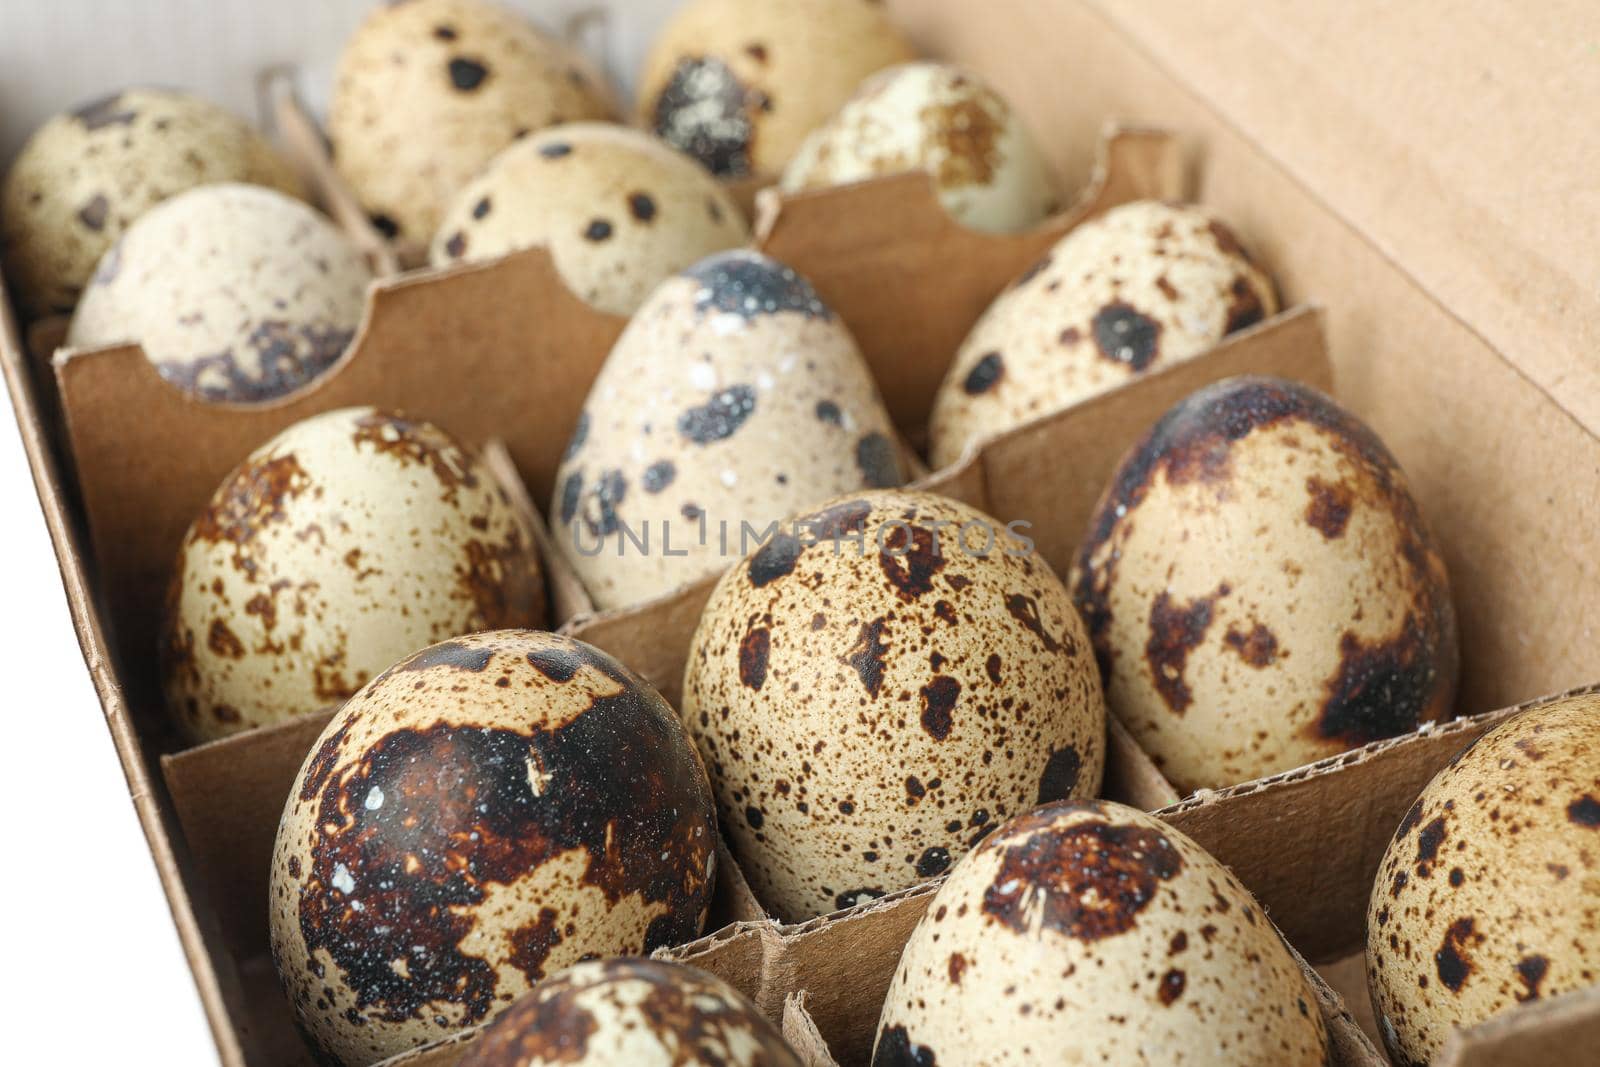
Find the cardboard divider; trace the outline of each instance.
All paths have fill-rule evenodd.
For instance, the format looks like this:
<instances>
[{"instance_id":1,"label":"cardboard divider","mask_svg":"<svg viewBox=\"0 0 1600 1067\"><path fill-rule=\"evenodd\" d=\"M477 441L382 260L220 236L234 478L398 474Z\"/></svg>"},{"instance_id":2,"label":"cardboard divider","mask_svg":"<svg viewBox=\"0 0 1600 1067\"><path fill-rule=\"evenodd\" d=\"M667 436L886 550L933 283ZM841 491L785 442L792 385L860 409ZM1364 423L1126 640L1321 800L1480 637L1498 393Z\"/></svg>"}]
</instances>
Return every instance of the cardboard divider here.
<instances>
[{"instance_id":1,"label":"cardboard divider","mask_svg":"<svg viewBox=\"0 0 1600 1067\"><path fill-rule=\"evenodd\" d=\"M838 1067L837 1063L807 1009L807 993L803 990L786 997L781 1023L784 1038L797 1053L803 1067Z\"/></svg>"}]
</instances>

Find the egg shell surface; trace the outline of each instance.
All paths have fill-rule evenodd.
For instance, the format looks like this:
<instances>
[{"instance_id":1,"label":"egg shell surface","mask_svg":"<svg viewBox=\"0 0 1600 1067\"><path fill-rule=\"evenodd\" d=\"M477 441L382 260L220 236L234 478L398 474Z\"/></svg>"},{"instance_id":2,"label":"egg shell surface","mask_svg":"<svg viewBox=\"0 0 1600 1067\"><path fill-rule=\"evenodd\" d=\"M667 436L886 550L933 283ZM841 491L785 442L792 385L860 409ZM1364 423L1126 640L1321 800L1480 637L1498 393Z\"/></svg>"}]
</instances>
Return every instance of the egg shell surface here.
<instances>
[{"instance_id":1,"label":"egg shell surface","mask_svg":"<svg viewBox=\"0 0 1600 1067\"><path fill-rule=\"evenodd\" d=\"M336 167L383 234L425 245L433 237L452 198L498 153L522 135L565 122L609 119L615 111L609 91L592 65L573 49L534 26L520 14L484 0L408 0L404 3L376 5L341 51L327 121Z\"/></svg>"},{"instance_id":2,"label":"egg shell surface","mask_svg":"<svg viewBox=\"0 0 1600 1067\"><path fill-rule=\"evenodd\" d=\"M918 491L881 491L840 499L803 518L725 574L710 598L691 644L684 679L683 716L710 770L726 834L748 882L767 910L787 921L799 921L887 894L937 876L1004 819L1044 801L1094 795L1100 787L1105 753L1105 710L1086 632L1057 576L999 522L966 504Z\"/></svg>"},{"instance_id":3,"label":"egg shell surface","mask_svg":"<svg viewBox=\"0 0 1600 1067\"><path fill-rule=\"evenodd\" d=\"M1524 1004L1595 985L1600 968L1600 696L1584 693L1525 710L1481 736L1434 777L1400 824L1377 872L1367 915L1367 968L1374 1012L1391 1059L1396 1065L1424 1064L1437 1055L1454 1029L1469 1027Z\"/></svg>"},{"instance_id":4,"label":"egg shell surface","mask_svg":"<svg viewBox=\"0 0 1600 1067\"><path fill-rule=\"evenodd\" d=\"M935 468L955 463L967 448L1031 420L1087 400L1144 374L1202 354L1227 335L1275 314L1278 304L1271 281L1254 263L1228 227L1202 207L1139 200L1117 207L1073 229L994 300L963 342L937 394L930 422L930 455Z\"/></svg>"},{"instance_id":5,"label":"egg shell surface","mask_svg":"<svg viewBox=\"0 0 1600 1067\"><path fill-rule=\"evenodd\" d=\"M169 89L131 88L90 102L49 120L29 138L9 171L0 198L0 246L5 250L5 270L27 318L70 313L101 257L135 220L161 201L199 185L217 182L255 183L296 197L304 195L300 182L276 151L242 119L209 101Z\"/></svg>"},{"instance_id":6,"label":"egg shell surface","mask_svg":"<svg viewBox=\"0 0 1600 1067\"><path fill-rule=\"evenodd\" d=\"M901 955L879 1022L874 1067L1031 1064L1039 1062L1286 1067L1325 1064L1327 1033L1311 984L1249 892L1228 870L1187 837L1151 816L1111 802L1048 804L1001 827L959 863L932 900Z\"/></svg>"},{"instance_id":7,"label":"egg shell surface","mask_svg":"<svg viewBox=\"0 0 1600 1067\"><path fill-rule=\"evenodd\" d=\"M314 711L343 700L400 657L423 645L473 630L543 625L545 614L541 572L531 530L478 457L433 424L368 407L327 412L295 424L253 453L227 477L184 537L169 588L161 654L168 706L186 734L202 741Z\"/></svg>"},{"instance_id":8,"label":"egg shell surface","mask_svg":"<svg viewBox=\"0 0 1600 1067\"><path fill-rule=\"evenodd\" d=\"M699 936L714 884L716 826L706 775L672 708L647 684L600 650L566 637L535 631L495 631L453 639L416 652L375 679L337 713L302 766L282 816L271 865L271 951L306 1036L334 1064L366 1064L495 1016L545 976L588 956L637 955Z\"/></svg>"},{"instance_id":9,"label":"egg shell surface","mask_svg":"<svg viewBox=\"0 0 1600 1067\"><path fill-rule=\"evenodd\" d=\"M621 1067L801 1067L801 1062L774 1025L728 983L699 969L665 961L626 958L582 963L544 981L496 1020L462 1060L462 1067Z\"/></svg>"},{"instance_id":10,"label":"egg shell surface","mask_svg":"<svg viewBox=\"0 0 1600 1067\"><path fill-rule=\"evenodd\" d=\"M137 341L165 380L201 400L258 404L295 392L329 369L344 354L361 320L371 272L358 248L329 220L304 203L260 186L213 183L169 199L147 212L106 252L82 297L67 334L68 345L86 347Z\"/></svg>"},{"instance_id":11,"label":"egg shell surface","mask_svg":"<svg viewBox=\"0 0 1600 1067\"><path fill-rule=\"evenodd\" d=\"M631 315L657 284L712 253L746 244L750 235L742 213L721 185L694 161L646 134L608 123L574 123L548 129L517 142L494 158L483 173L458 192L434 241L430 258L435 265L490 259L519 248L546 246L568 287L601 311Z\"/></svg>"},{"instance_id":12,"label":"egg shell surface","mask_svg":"<svg viewBox=\"0 0 1600 1067\"><path fill-rule=\"evenodd\" d=\"M1059 208L1055 179L1019 116L1000 95L970 72L943 63L917 62L889 68L870 77L835 116L810 134L782 174L781 187L789 192L833 186L921 168L931 174L940 203L955 220L978 230L1002 233L1026 230Z\"/></svg>"},{"instance_id":13,"label":"egg shell surface","mask_svg":"<svg viewBox=\"0 0 1600 1067\"><path fill-rule=\"evenodd\" d=\"M810 133L844 104L863 79L880 69L915 58L913 50L892 24L882 5L871 0L691 0L678 9L654 42L640 77L638 110L641 124L705 164L714 174L729 178L778 174Z\"/></svg>"},{"instance_id":14,"label":"egg shell surface","mask_svg":"<svg viewBox=\"0 0 1600 1067\"><path fill-rule=\"evenodd\" d=\"M1096 508L1069 580L1095 645L1111 709L1179 789L1216 788L1291 769L1450 715L1458 672L1457 632L1445 565L1396 461L1370 428L1308 385L1246 375L1214 384L1177 403L1126 456Z\"/></svg>"},{"instance_id":15,"label":"egg shell surface","mask_svg":"<svg viewBox=\"0 0 1600 1067\"><path fill-rule=\"evenodd\" d=\"M649 600L724 568L756 546L758 533L799 511L845 491L902 484L907 471L881 397L847 328L796 272L755 252L735 251L712 256L660 285L622 333L594 383L558 474L549 516L556 544L601 609Z\"/></svg>"}]
</instances>

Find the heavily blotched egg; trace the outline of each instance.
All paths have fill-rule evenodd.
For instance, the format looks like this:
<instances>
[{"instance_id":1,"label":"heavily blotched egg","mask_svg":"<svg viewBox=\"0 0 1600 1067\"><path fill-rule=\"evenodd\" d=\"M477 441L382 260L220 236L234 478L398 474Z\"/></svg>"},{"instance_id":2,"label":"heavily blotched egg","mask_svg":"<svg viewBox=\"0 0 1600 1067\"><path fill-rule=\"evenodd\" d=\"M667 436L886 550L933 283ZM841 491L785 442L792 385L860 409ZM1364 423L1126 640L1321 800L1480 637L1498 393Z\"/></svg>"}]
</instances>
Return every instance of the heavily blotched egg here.
<instances>
[{"instance_id":1,"label":"heavily blotched egg","mask_svg":"<svg viewBox=\"0 0 1600 1067\"><path fill-rule=\"evenodd\" d=\"M978 230L1012 233L1035 225L1059 207L1054 178L1032 138L1008 103L975 75L944 63L918 62L895 67L868 78L835 117L811 133L782 174L781 187L787 191L812 190L920 168L931 175L941 204L957 221Z\"/></svg>"},{"instance_id":2,"label":"heavily blotched egg","mask_svg":"<svg viewBox=\"0 0 1600 1067\"><path fill-rule=\"evenodd\" d=\"M1000 822L1043 801L1094 795L1100 787L1105 751L1105 709L1086 634L1061 582L1015 530L965 504L924 492L882 491L841 499L795 521L723 577L710 597L691 644L684 680L683 716L711 771L726 834L753 892L773 914L794 922L859 903L937 876Z\"/></svg>"},{"instance_id":3,"label":"heavily blotched egg","mask_svg":"<svg viewBox=\"0 0 1600 1067\"><path fill-rule=\"evenodd\" d=\"M1400 824L1380 866L1367 912L1367 968L1374 1012L1391 1059L1398 1066L1429 1063L1456 1028L1467 1028L1519 1005L1593 985L1600 976L1600 881L1600 696L1590 693L1557 700L1522 712L1484 734L1434 777Z\"/></svg>"},{"instance_id":4,"label":"heavily blotched egg","mask_svg":"<svg viewBox=\"0 0 1600 1067\"><path fill-rule=\"evenodd\" d=\"M555 541L599 608L635 604L722 569L754 546L750 538L794 512L853 489L901 485L906 471L887 412L851 335L802 276L757 252L735 251L708 258L660 285L626 327L595 381L559 472L550 512Z\"/></svg>"},{"instance_id":5,"label":"heavily blotched egg","mask_svg":"<svg viewBox=\"0 0 1600 1067\"><path fill-rule=\"evenodd\" d=\"M646 959L624 958L583 963L542 982L495 1021L463 1059L461 1067L625 1067L800 1067L800 1059L769 1020L733 987L711 974L680 964Z\"/></svg>"},{"instance_id":6,"label":"heavily blotched egg","mask_svg":"<svg viewBox=\"0 0 1600 1067\"><path fill-rule=\"evenodd\" d=\"M368 1064L496 1015L546 975L588 957L639 954L699 936L713 889L716 827L706 775L672 708L649 685L603 652L570 638L532 631L495 631L445 641L405 658L368 684L335 715L300 770L282 816L271 865L271 952L303 1030L330 1063Z\"/></svg>"},{"instance_id":7,"label":"heavily blotched egg","mask_svg":"<svg viewBox=\"0 0 1600 1067\"><path fill-rule=\"evenodd\" d=\"M292 426L253 453L227 477L187 532L173 569L162 648L168 706L187 734L201 741L315 711L346 698L399 657L427 643L478 629L543 625L545 614L540 567L531 531L482 461L433 424L368 408L352 408L317 415Z\"/></svg>"},{"instance_id":8,"label":"heavily blotched egg","mask_svg":"<svg viewBox=\"0 0 1600 1067\"><path fill-rule=\"evenodd\" d=\"M211 184L181 194L149 210L103 255L71 321L67 343L81 348L137 340L166 381L207 401L254 403L275 399L303 386L333 365L346 350L360 322L371 271L357 247L325 217L300 201L257 185Z\"/></svg>"},{"instance_id":9,"label":"heavily blotched egg","mask_svg":"<svg viewBox=\"0 0 1600 1067\"><path fill-rule=\"evenodd\" d=\"M456 196L433 243L431 258L434 265L489 259L519 248L548 247L558 271L573 291L601 310L624 315L633 313L658 283L710 254L743 245L750 237L743 215L726 190L699 165L651 136L612 124L578 123L555 127L517 142L498 156Z\"/></svg>"},{"instance_id":10,"label":"heavily blotched egg","mask_svg":"<svg viewBox=\"0 0 1600 1067\"><path fill-rule=\"evenodd\" d=\"M498 153L522 135L565 122L612 117L611 95L591 65L574 50L539 30L519 14L484 0L410 0L375 7L345 46L338 64L327 124L336 166L382 233L422 244L431 240L450 201L462 187Z\"/></svg>"},{"instance_id":11,"label":"heavily blotched egg","mask_svg":"<svg viewBox=\"0 0 1600 1067\"><path fill-rule=\"evenodd\" d=\"M1054 803L1010 821L960 862L929 904L901 956L880 1019L873 1063L878 1067L1075 1063L1206 1064L1272 1067L1325 1064L1327 1032L1311 982L1242 882L1193 841L1154 817L1116 803Z\"/></svg>"},{"instance_id":12,"label":"heavily blotched egg","mask_svg":"<svg viewBox=\"0 0 1600 1067\"><path fill-rule=\"evenodd\" d=\"M1296 767L1449 715L1459 662L1456 629L1444 563L1393 456L1369 428L1316 389L1279 379L1246 376L1202 388L1171 409L1127 455L1098 504L1069 581L1094 642L1106 684L1108 705L1172 782L1184 790L1218 787Z\"/></svg>"},{"instance_id":13,"label":"heavily blotched egg","mask_svg":"<svg viewBox=\"0 0 1600 1067\"><path fill-rule=\"evenodd\" d=\"M843 105L862 80L879 69L913 59L913 50L891 23L881 4L868 0L691 0L677 11L654 43L641 75L638 106L641 123L671 144L701 161L713 173L728 178L778 174L805 137Z\"/></svg>"},{"instance_id":14,"label":"heavily blotched egg","mask_svg":"<svg viewBox=\"0 0 1600 1067\"><path fill-rule=\"evenodd\" d=\"M159 202L195 186L215 182L243 182L265 185L298 197L302 186L288 166L255 130L237 116L205 100L175 91L139 88L107 96L50 120L32 135L11 167L0 200L0 244L5 249L5 270L27 317L70 312L102 255L135 220Z\"/></svg>"},{"instance_id":15,"label":"heavily blotched egg","mask_svg":"<svg viewBox=\"0 0 1600 1067\"><path fill-rule=\"evenodd\" d=\"M1227 334L1253 324L1277 311L1272 282L1253 262L1229 229L1203 208L1141 200L1121 206L1072 230L993 302L964 341L938 393L930 422L930 453L936 468L956 462L967 447L1038 417L1072 406L1146 373L1201 354Z\"/></svg>"}]
</instances>

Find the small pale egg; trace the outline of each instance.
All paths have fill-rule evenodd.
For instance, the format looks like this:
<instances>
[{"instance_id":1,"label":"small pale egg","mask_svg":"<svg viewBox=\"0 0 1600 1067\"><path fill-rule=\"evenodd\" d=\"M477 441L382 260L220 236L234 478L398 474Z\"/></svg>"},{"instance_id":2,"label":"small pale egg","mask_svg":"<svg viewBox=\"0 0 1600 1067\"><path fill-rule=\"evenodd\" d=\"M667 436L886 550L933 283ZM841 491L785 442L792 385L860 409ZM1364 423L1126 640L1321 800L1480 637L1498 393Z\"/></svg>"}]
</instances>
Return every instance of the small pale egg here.
<instances>
[{"instance_id":1,"label":"small pale egg","mask_svg":"<svg viewBox=\"0 0 1600 1067\"><path fill-rule=\"evenodd\" d=\"M1073 229L994 301L963 342L939 390L930 419L930 457L937 468L956 462L967 448L1031 420L1088 400L1143 374L1198 356L1230 333L1272 316L1278 306L1271 280L1255 265L1229 228L1206 210L1193 206L1139 200L1114 209Z\"/></svg>"},{"instance_id":2,"label":"small pale egg","mask_svg":"<svg viewBox=\"0 0 1600 1067\"><path fill-rule=\"evenodd\" d=\"M135 220L161 201L199 185L215 182L254 182L299 197L300 182L271 146L241 118L203 99L171 90L136 88L100 98L50 120L31 136L9 170L0 199L0 247L4 247L6 278L15 288L23 313L29 317L70 313L101 257Z\"/></svg>"},{"instance_id":3,"label":"small pale egg","mask_svg":"<svg viewBox=\"0 0 1600 1067\"><path fill-rule=\"evenodd\" d=\"M724 575L709 599L691 644L684 679L683 716L710 769L726 834L753 891L771 913L792 922L860 903L937 876L1004 819L1044 801L1094 795L1100 787L1105 753L1105 709L1086 633L1063 585L1018 533L965 504L920 491L878 491L843 498L801 517Z\"/></svg>"},{"instance_id":4,"label":"small pale egg","mask_svg":"<svg viewBox=\"0 0 1600 1067\"><path fill-rule=\"evenodd\" d=\"M548 975L591 956L638 955L694 939L703 928L714 882L716 824L706 775L673 710L649 685L604 653L572 638L531 631L495 631L445 641L404 658L367 685L336 714L300 769L280 822L270 871L271 951L298 1022L325 1062L353 1067L374 1062L494 1016Z\"/></svg>"},{"instance_id":5,"label":"small pale egg","mask_svg":"<svg viewBox=\"0 0 1600 1067\"><path fill-rule=\"evenodd\" d=\"M541 572L531 531L481 461L433 424L368 408L352 408L317 415L292 426L253 453L228 476L187 532L174 567L161 643L168 707L190 738L205 740L314 711L343 700L407 651L458 634L490 628L542 625L545 617Z\"/></svg>"},{"instance_id":6,"label":"small pale egg","mask_svg":"<svg viewBox=\"0 0 1600 1067\"><path fill-rule=\"evenodd\" d=\"M1367 913L1367 970L1374 1012L1391 1059L1396 1064L1425 1064L1440 1052L1451 1033L1530 1003L1593 985L1600 970L1600 880L1600 696L1583 693L1523 711L1479 737L1431 780L1400 824L1378 870Z\"/></svg>"},{"instance_id":7,"label":"small pale egg","mask_svg":"<svg viewBox=\"0 0 1600 1067\"><path fill-rule=\"evenodd\" d=\"M543 981L491 1024L462 1061L461 1067L799 1067L802 1062L771 1022L732 986L705 971L672 962L632 958L585 962Z\"/></svg>"},{"instance_id":8,"label":"small pale egg","mask_svg":"<svg viewBox=\"0 0 1600 1067\"><path fill-rule=\"evenodd\" d=\"M1125 457L1098 504L1069 580L1099 656L1110 709L1180 789L1217 788L1299 766L1449 716L1458 675L1457 633L1445 565L1394 458L1370 429L1319 391L1286 380L1245 375L1204 388L1174 406Z\"/></svg>"},{"instance_id":9,"label":"small pale egg","mask_svg":"<svg viewBox=\"0 0 1600 1067\"><path fill-rule=\"evenodd\" d=\"M1038 1063L1205 1064L1233 1067L1319 1067L1326 1062L1328 1035L1311 983L1244 884L1192 840L1152 816L1116 803L1088 801L1048 804L999 828L962 860L932 899L902 953L881 1015L873 1060L875 1067L1001 1065Z\"/></svg>"},{"instance_id":10,"label":"small pale egg","mask_svg":"<svg viewBox=\"0 0 1600 1067\"><path fill-rule=\"evenodd\" d=\"M520 14L485 0L411 0L374 7L341 52L327 122L335 164L382 234L424 244L433 237L451 200L492 158L519 137L559 123L613 117L611 94L591 65L574 50L535 27Z\"/></svg>"},{"instance_id":11,"label":"small pale egg","mask_svg":"<svg viewBox=\"0 0 1600 1067\"><path fill-rule=\"evenodd\" d=\"M784 171L780 185L786 192L820 188L918 169L929 172L942 206L958 221L974 229L1000 233L1020 231L1037 224L1059 207L1055 178L1019 116L1001 96L972 73L943 63L917 62L891 68L870 77L834 117L811 133Z\"/></svg>"},{"instance_id":12,"label":"small pale egg","mask_svg":"<svg viewBox=\"0 0 1600 1067\"><path fill-rule=\"evenodd\" d=\"M846 327L796 272L755 252L735 251L711 256L661 284L630 322L598 374L558 474L550 515L555 542L600 608L639 603L721 570L750 550L761 531L800 510L848 490L899 485L907 474L892 425L867 367Z\"/></svg>"},{"instance_id":13,"label":"small pale egg","mask_svg":"<svg viewBox=\"0 0 1600 1067\"><path fill-rule=\"evenodd\" d=\"M214 183L185 192L149 210L103 255L72 320L66 341L81 348L136 340L166 381L208 402L260 403L300 389L334 364L346 350L360 322L371 271L359 250L332 222L302 202L261 186Z\"/></svg>"},{"instance_id":14,"label":"small pale egg","mask_svg":"<svg viewBox=\"0 0 1600 1067\"><path fill-rule=\"evenodd\" d=\"M512 144L456 195L434 240L430 256L435 265L489 259L519 248L548 247L559 272L573 291L601 310L624 315L633 313L658 283L710 254L745 244L750 236L742 212L719 183L697 163L649 135L612 124L576 123L548 129Z\"/></svg>"},{"instance_id":15,"label":"small pale egg","mask_svg":"<svg viewBox=\"0 0 1600 1067\"><path fill-rule=\"evenodd\" d=\"M868 0L691 0L678 9L652 45L640 79L638 110L641 123L671 144L693 156L720 178L778 175L810 132L840 108L863 79L880 69L913 59L914 53L879 3Z\"/></svg>"}]
</instances>

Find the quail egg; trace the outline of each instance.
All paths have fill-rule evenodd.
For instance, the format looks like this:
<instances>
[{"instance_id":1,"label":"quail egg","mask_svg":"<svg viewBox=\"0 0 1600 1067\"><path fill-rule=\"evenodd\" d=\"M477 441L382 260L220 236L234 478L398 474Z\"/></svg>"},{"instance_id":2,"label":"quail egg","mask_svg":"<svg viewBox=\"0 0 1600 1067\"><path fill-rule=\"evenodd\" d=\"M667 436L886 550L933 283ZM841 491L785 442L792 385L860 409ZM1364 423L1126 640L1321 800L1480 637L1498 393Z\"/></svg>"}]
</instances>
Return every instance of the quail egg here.
<instances>
[{"instance_id":1,"label":"quail egg","mask_svg":"<svg viewBox=\"0 0 1600 1067\"><path fill-rule=\"evenodd\" d=\"M491 628L542 625L545 617L540 567L531 531L478 458L433 424L366 407L328 412L295 424L254 452L228 476L183 538L169 589L162 653L168 706L193 739L205 740L309 712L343 700L408 650L461 633Z\"/></svg>"},{"instance_id":2,"label":"quail egg","mask_svg":"<svg viewBox=\"0 0 1600 1067\"><path fill-rule=\"evenodd\" d=\"M303 764L284 809L273 854L269 900L272 956L302 1028L327 1063L368 1064L496 1015L548 974L592 956L639 954L699 936L712 892L717 830L706 775L672 708L645 682L598 649L559 635L528 631L496 631L452 639L411 654L371 681L336 714Z\"/></svg>"},{"instance_id":3,"label":"quail egg","mask_svg":"<svg viewBox=\"0 0 1600 1067\"><path fill-rule=\"evenodd\" d=\"M840 499L793 522L721 578L694 633L685 670L683 716L711 772L726 835L752 889L770 912L791 922L850 906L937 876L1004 819L1046 800L1093 796L1100 787L1105 753L1105 709L1086 633L1062 583L1032 551L1022 526L1007 527L970 506L923 491L879 491Z\"/></svg>"}]
</instances>

